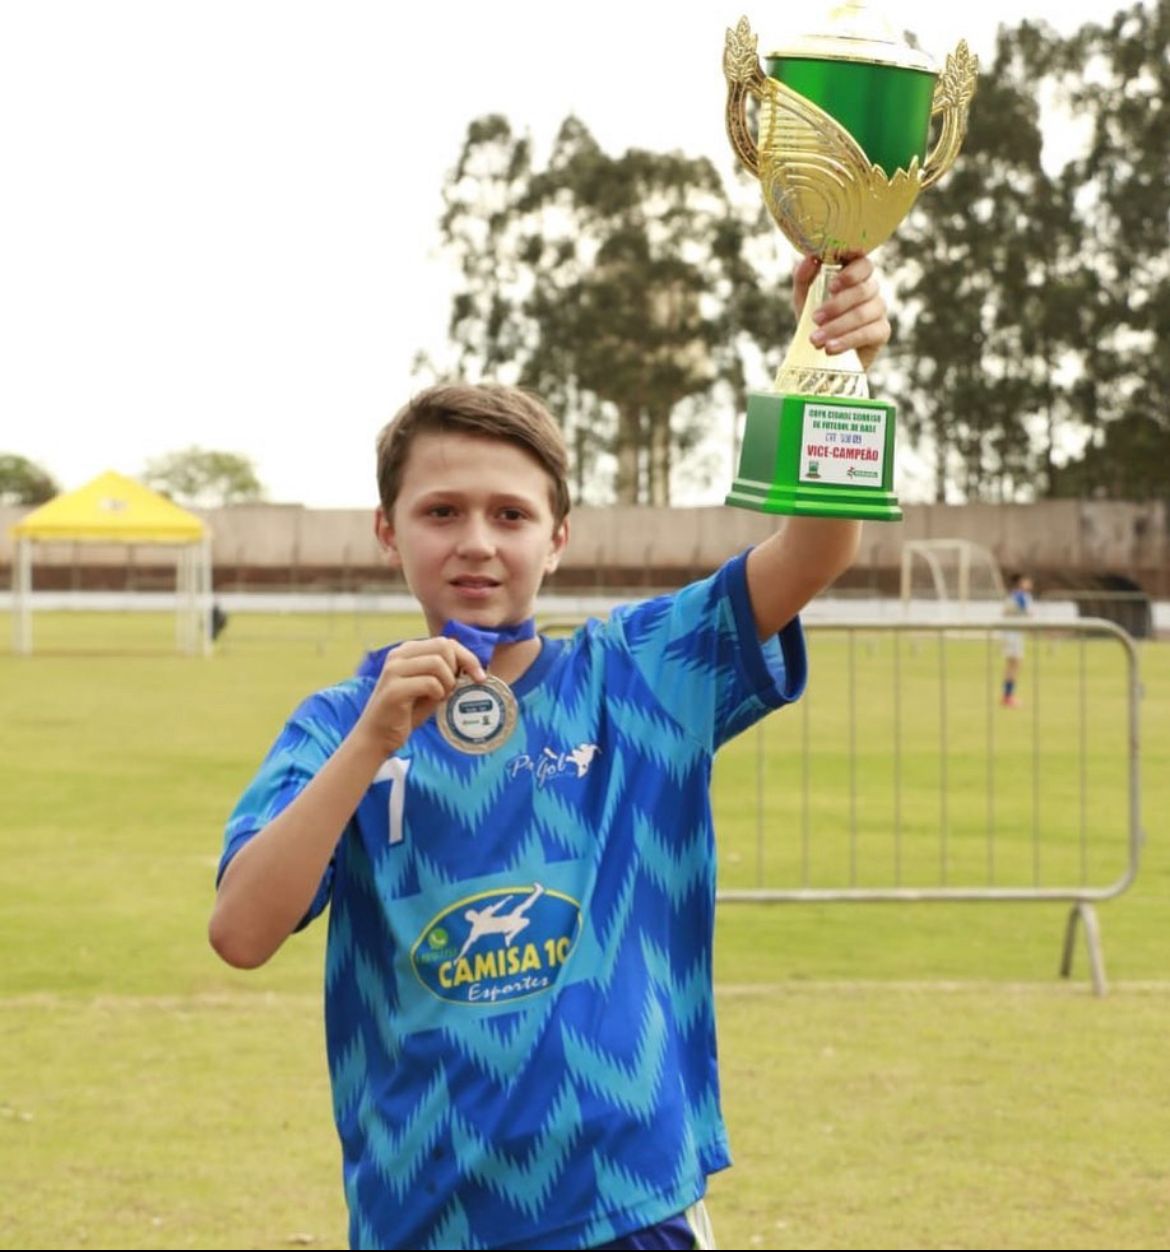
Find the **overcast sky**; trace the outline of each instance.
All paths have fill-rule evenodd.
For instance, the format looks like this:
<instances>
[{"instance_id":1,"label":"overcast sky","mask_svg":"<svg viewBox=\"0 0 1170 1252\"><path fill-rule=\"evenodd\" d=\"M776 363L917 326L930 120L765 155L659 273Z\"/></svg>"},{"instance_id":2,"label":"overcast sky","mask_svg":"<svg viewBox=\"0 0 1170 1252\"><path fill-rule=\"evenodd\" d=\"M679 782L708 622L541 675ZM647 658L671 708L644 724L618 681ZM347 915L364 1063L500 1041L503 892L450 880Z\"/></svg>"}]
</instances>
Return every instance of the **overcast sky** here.
<instances>
[{"instance_id":1,"label":"overcast sky","mask_svg":"<svg viewBox=\"0 0 1170 1252\"><path fill-rule=\"evenodd\" d=\"M500 111L544 144L567 112L575 111L611 152L635 145L709 154L729 174L733 163L723 129L722 47L725 28L746 12L765 45L781 33L785 13L814 13L812 5L596 0L580 5L503 0L486 3L299 3L294 0L122 0L0 0L0 337L0 451L29 456L71 489L108 467L136 475L150 457L193 444L252 456L273 500L362 508L373 502L372 441L376 430L406 397L415 350L442 344L450 291L436 252L440 189L472 117ZM987 57L999 23L1042 18L1066 33L1126 6L1095 0L986 0L978 6L887 0L884 8L941 60L961 37Z\"/></svg>"}]
</instances>

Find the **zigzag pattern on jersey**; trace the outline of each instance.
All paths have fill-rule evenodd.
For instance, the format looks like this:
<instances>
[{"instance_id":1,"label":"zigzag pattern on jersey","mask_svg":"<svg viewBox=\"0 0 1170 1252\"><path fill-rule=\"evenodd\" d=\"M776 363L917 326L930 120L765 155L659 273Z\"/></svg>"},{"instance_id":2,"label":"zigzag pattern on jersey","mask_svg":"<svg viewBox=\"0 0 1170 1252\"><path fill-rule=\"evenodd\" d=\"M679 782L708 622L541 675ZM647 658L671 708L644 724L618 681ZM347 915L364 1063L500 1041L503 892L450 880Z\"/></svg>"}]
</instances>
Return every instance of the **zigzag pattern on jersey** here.
<instances>
[{"instance_id":1,"label":"zigzag pattern on jersey","mask_svg":"<svg viewBox=\"0 0 1170 1252\"><path fill-rule=\"evenodd\" d=\"M670 841L644 812L634 810L632 841L636 854L616 857L616 863L624 866L624 879L611 897L615 907L604 920L603 935L598 939L586 928L593 950L585 968L594 967L593 984L607 997L621 963L626 981L636 976L636 962L631 961L632 951L639 950L645 975L668 1005L679 1034L711 1033L710 976L705 941L694 933L703 929L702 917L713 889L713 869L707 853L708 832L701 826ZM648 906L647 889L668 900L678 921L666 924L666 933L684 937L672 956L643 925L659 911ZM603 1056L571 1047L577 1040L567 1040L566 1055L595 1074L605 1074L621 1085L622 1067L607 1064ZM680 1072L688 1103L701 1096L705 1080L705 1066L692 1074L685 1065ZM716 1101L711 1100L717 1114L712 1121L699 1116L696 1125L719 1126ZM595 906L603 894L600 889L595 896Z\"/></svg>"},{"instance_id":2,"label":"zigzag pattern on jersey","mask_svg":"<svg viewBox=\"0 0 1170 1252\"><path fill-rule=\"evenodd\" d=\"M683 588L679 592L637 605L623 606L610 619L618 625L642 672L653 673L659 668L656 659L668 654L689 669L705 662L708 671L727 660L723 649L728 642L735 643L734 611L723 593L726 589L724 572L720 571L711 577ZM712 621L709 610L713 607L715 616Z\"/></svg>"},{"instance_id":3,"label":"zigzag pattern on jersey","mask_svg":"<svg viewBox=\"0 0 1170 1252\"><path fill-rule=\"evenodd\" d=\"M715 871L708 858L709 845L707 832L700 828L683 838L666 839L646 812L636 809L633 815L634 841L644 873L670 900L676 912L681 914L683 905L695 891L709 891Z\"/></svg>"},{"instance_id":4,"label":"zigzag pattern on jersey","mask_svg":"<svg viewBox=\"0 0 1170 1252\"><path fill-rule=\"evenodd\" d=\"M606 629L615 630L635 654L649 640L659 633L661 622L670 616L674 597L662 596L636 604L620 606L611 614Z\"/></svg>"},{"instance_id":5,"label":"zigzag pattern on jersey","mask_svg":"<svg viewBox=\"0 0 1170 1252\"><path fill-rule=\"evenodd\" d=\"M350 915L352 908L368 915L376 903L376 889L369 873L369 863L363 854L350 852L345 868L352 890L333 902L330 920L330 939L327 946L325 980L327 985L338 989L338 994L352 994L366 1010L367 1020L373 1023L385 1057L392 1062L399 1056L402 1046L401 1036L397 1028L397 990L393 981L385 978L384 965L378 954L370 955L354 935ZM340 1062L340 1057L331 1057L331 1069ZM338 1117L342 1116L342 1107L335 1105ZM350 985L347 992L346 978Z\"/></svg>"},{"instance_id":6,"label":"zigzag pattern on jersey","mask_svg":"<svg viewBox=\"0 0 1170 1252\"><path fill-rule=\"evenodd\" d=\"M721 1122L716 1088L707 1088L692 1107L697 1116L697 1124L708 1125L717 1125ZM704 1162L704 1169L708 1168Z\"/></svg>"},{"instance_id":7,"label":"zigzag pattern on jersey","mask_svg":"<svg viewBox=\"0 0 1170 1252\"><path fill-rule=\"evenodd\" d=\"M367 1154L373 1161L383 1184L401 1202L410 1195L416 1180L446 1128L452 1111L444 1069L440 1065L433 1080L425 1090L413 1108L397 1117L395 1126L390 1126L366 1088L358 1112L358 1120L366 1140Z\"/></svg>"},{"instance_id":8,"label":"zigzag pattern on jersey","mask_svg":"<svg viewBox=\"0 0 1170 1252\"><path fill-rule=\"evenodd\" d=\"M651 938L643 933L640 938L641 950L650 979L667 996L676 1021L684 1032L689 1032L696 1022L707 1018L711 973L705 953L701 953L687 972L679 979L674 975L668 953Z\"/></svg>"},{"instance_id":9,"label":"zigzag pattern on jersey","mask_svg":"<svg viewBox=\"0 0 1170 1252\"><path fill-rule=\"evenodd\" d=\"M305 741L299 745L299 750L311 744L312 750L321 752L326 758L336 750L344 734L360 717L374 685L353 678L344 680L325 690L314 694L303 701L290 721L290 727L298 727L305 736Z\"/></svg>"},{"instance_id":10,"label":"zigzag pattern on jersey","mask_svg":"<svg viewBox=\"0 0 1170 1252\"><path fill-rule=\"evenodd\" d=\"M284 752L294 759L303 759L307 756L329 756L341 740L335 720L334 706L329 699L330 692L323 692L310 697L304 701L287 724L267 758L272 760L279 752Z\"/></svg>"},{"instance_id":11,"label":"zigzag pattern on jersey","mask_svg":"<svg viewBox=\"0 0 1170 1252\"><path fill-rule=\"evenodd\" d=\"M548 736L554 732L570 746L594 740L598 733L597 721L603 670L591 662L591 656L608 645L603 628L594 622L579 630L574 637L581 645L580 651L575 654L564 680L554 687L551 683L542 685L524 698L523 720L532 730L529 735L530 751L535 754L543 744L537 742L541 735Z\"/></svg>"},{"instance_id":12,"label":"zigzag pattern on jersey","mask_svg":"<svg viewBox=\"0 0 1170 1252\"><path fill-rule=\"evenodd\" d=\"M708 727L712 713L716 737L707 744L709 751L722 745L770 711L773 706L754 693L744 696L739 684L725 678L735 673L740 657L739 631L732 599L724 597L715 601L716 621L706 621L696 629L692 619L699 605L715 593L726 592L727 567L708 580L685 589L672 601L650 602L647 613L639 612L629 620L620 611L617 616L640 669L659 700L686 727ZM786 680L784 659L775 637L763 645L774 679ZM664 660L670 662L671 684L659 683L655 677ZM675 620L667 629L665 642L655 636L663 620L673 612ZM695 684L677 682L678 674L691 672ZM723 676L725 681L710 682Z\"/></svg>"},{"instance_id":13,"label":"zigzag pattern on jersey","mask_svg":"<svg viewBox=\"0 0 1170 1252\"><path fill-rule=\"evenodd\" d=\"M601 890L595 891L595 903L591 916L585 918L582 933L574 953L574 959L579 958L584 968L594 971L587 980L606 997L611 990L622 950L618 938L628 930L633 916L637 885L640 877L638 868L632 860L624 865L622 885L612 895L612 905L607 911L600 902Z\"/></svg>"},{"instance_id":14,"label":"zigzag pattern on jersey","mask_svg":"<svg viewBox=\"0 0 1170 1252\"><path fill-rule=\"evenodd\" d=\"M657 1105L656 1094L663 1077L668 1045L668 1031L666 1019L657 997L651 996L647 1002L633 1060L626 1062L601 1049L567 1024L561 1026L566 1067L579 1085L609 1103L644 1121Z\"/></svg>"},{"instance_id":15,"label":"zigzag pattern on jersey","mask_svg":"<svg viewBox=\"0 0 1170 1252\"><path fill-rule=\"evenodd\" d=\"M533 821L544 842L545 850L551 860L589 857L597 850L597 839L593 832L580 821L579 806L569 802L555 784L542 787L535 787L532 802Z\"/></svg>"},{"instance_id":16,"label":"zigzag pattern on jersey","mask_svg":"<svg viewBox=\"0 0 1170 1252\"><path fill-rule=\"evenodd\" d=\"M593 1155L594 1176L598 1194L609 1216L590 1225L582 1241L582 1247L594 1247L614 1239L619 1229L628 1229L629 1225L619 1219L630 1209L629 1196L659 1192L661 1184L651 1185L602 1153L596 1151ZM686 1199L687 1187L693 1183L698 1165L698 1153L690 1127L686 1124L683 1131L683 1138L673 1185L679 1194L678 1212L698 1198Z\"/></svg>"},{"instance_id":17,"label":"zigzag pattern on jersey","mask_svg":"<svg viewBox=\"0 0 1170 1252\"><path fill-rule=\"evenodd\" d=\"M494 1147L454 1110L451 1116L451 1137L461 1172L488 1187L496 1194L530 1218L537 1218L572 1157L580 1133L581 1111L572 1084L565 1081L557 1093L541 1131L523 1158Z\"/></svg>"},{"instance_id":18,"label":"zigzag pattern on jersey","mask_svg":"<svg viewBox=\"0 0 1170 1252\"><path fill-rule=\"evenodd\" d=\"M606 799L606 803L601 815L602 829L612 829L616 821L618 810L624 802L629 782L625 756L617 750L617 744L608 749L613 753L613 759L610 763L610 773L612 784Z\"/></svg>"},{"instance_id":19,"label":"zigzag pattern on jersey","mask_svg":"<svg viewBox=\"0 0 1170 1252\"><path fill-rule=\"evenodd\" d=\"M420 747L428 757L428 771L414 771L410 781L412 793L442 810L450 820L473 834L482 829L485 820L497 806L503 793L511 782L505 753L499 752L479 757L462 757L454 760L452 754L427 751L431 746L427 739L421 739Z\"/></svg>"},{"instance_id":20,"label":"zigzag pattern on jersey","mask_svg":"<svg viewBox=\"0 0 1170 1252\"><path fill-rule=\"evenodd\" d=\"M593 907L579 943L584 968L593 970L588 982L608 999L620 966L625 987L640 981L630 948L641 953L645 976L671 1006L671 1014L681 1034L711 1030L709 999L710 976L700 941L691 959L676 953L686 974L673 976L668 953L643 928L647 890L667 900L682 925L667 925L670 932L686 934L695 924L688 905L711 890L708 836L704 824L667 836L634 801L642 778L659 763L655 735L668 734L676 751L686 754L688 767L703 772L708 761L700 748L662 718L643 718L628 702L619 702L620 739L632 741L613 751L623 771L620 783L608 793L611 810L625 809L611 835L610 855L600 872L610 881L599 881L593 897ZM567 1025L563 1030L567 1071L597 1097L641 1118L651 1116L668 1046L668 1028L657 995L652 994L635 1056L626 1060ZM705 1068L702 1075L687 1073L685 1065L678 1075L683 1101L693 1108L697 1099L700 1105L695 1123L715 1135L720 1124L716 1096L703 1100ZM690 1150L676 1161L673 1151L664 1152L683 1178L697 1157L692 1139ZM606 1241L603 1222L588 1239L590 1245ZM631 1179L615 1182L615 1199ZM647 1183L624 1196L648 1194ZM633 755L637 748L652 758L644 762ZM674 770L678 783L689 769ZM611 879L615 869L620 871L621 879Z\"/></svg>"},{"instance_id":21,"label":"zigzag pattern on jersey","mask_svg":"<svg viewBox=\"0 0 1170 1252\"><path fill-rule=\"evenodd\" d=\"M644 646L633 652L640 671L666 711L696 737L701 735L704 748L711 751L711 736L717 723L715 713L717 705L726 699L727 684L713 683L713 677L726 673L732 660L732 633L722 624L707 624L692 631L691 636L672 639L660 647ZM669 683L663 680L662 674L669 674Z\"/></svg>"},{"instance_id":22,"label":"zigzag pattern on jersey","mask_svg":"<svg viewBox=\"0 0 1170 1252\"><path fill-rule=\"evenodd\" d=\"M596 1095L644 1118L653 1110L653 1095L663 1080L668 1032L661 1006L652 997L633 1059L627 1062L591 1046L586 1038L569 1029L563 1035L567 1075ZM441 1030L444 1039L501 1085L513 1079L535 1053L534 1034L545 1030L555 1001L541 1003L539 1021L533 1021L529 1014L487 1019L453 1019L459 1026ZM491 1184L510 1203L520 1203L534 1218L569 1160L570 1149L564 1148L564 1163L554 1158L544 1159L539 1171L498 1152L490 1152L472 1169L470 1157L463 1161L471 1175ZM432 1099L425 1115L432 1120L427 1134L421 1129L419 1109L406 1115L406 1129L396 1134L379 1124L377 1158L385 1152L413 1179L431 1147L444 1134L449 1107ZM647 877L636 867L636 858L630 865L602 950L612 955L604 975L611 978L618 950L617 933L628 926L636 884ZM544 1139L569 1145L579 1136L579 1109L575 1100L566 1103L562 1094L542 1124ZM393 1011L376 986L367 986L362 992L375 1021L384 1024ZM644 840L662 856L661 837L645 822ZM690 978L685 992L688 1002L679 1015L689 1022L694 1016ZM463 1141L465 1153L484 1150L470 1131ZM650 879L659 878L665 870L657 863ZM525 1198L533 1185L538 1191L536 1198ZM356 1065L352 1052L342 1059ZM685 1160L679 1159L677 1169L685 1169ZM659 980L670 988L669 977ZM638 1194L648 1192L644 1182Z\"/></svg>"},{"instance_id":23,"label":"zigzag pattern on jersey","mask_svg":"<svg viewBox=\"0 0 1170 1252\"><path fill-rule=\"evenodd\" d=\"M541 842L539 833L530 826L522 832L511 830L496 830L492 836L496 844L496 872L505 873L511 870L523 871L540 862ZM412 850L420 891L424 894L459 883L466 875L466 859L453 857L450 865L440 862L416 842Z\"/></svg>"},{"instance_id":24,"label":"zigzag pattern on jersey","mask_svg":"<svg viewBox=\"0 0 1170 1252\"><path fill-rule=\"evenodd\" d=\"M404 845L390 846L387 840L373 858L373 879L378 899L393 899L417 894L420 890L417 864L410 847Z\"/></svg>"},{"instance_id":25,"label":"zigzag pattern on jersey","mask_svg":"<svg viewBox=\"0 0 1170 1252\"><path fill-rule=\"evenodd\" d=\"M381 1243L369 1221L364 1217L354 1217L362 1211L354 1189L347 1186L346 1192L347 1206L351 1216L351 1247L358 1249L380 1249Z\"/></svg>"},{"instance_id":26,"label":"zigzag pattern on jersey","mask_svg":"<svg viewBox=\"0 0 1170 1252\"><path fill-rule=\"evenodd\" d=\"M390 994L394 984L387 982L380 963L372 959L365 953L359 951L355 957L353 980L357 996L367 1012L369 1020L374 1023L385 1059L392 1063L399 1057L402 1047L402 1037L397 1027L397 999Z\"/></svg>"},{"instance_id":27,"label":"zigzag pattern on jersey","mask_svg":"<svg viewBox=\"0 0 1170 1252\"><path fill-rule=\"evenodd\" d=\"M481 1249L484 1245L474 1238L465 1209L456 1197L444 1212L435 1227L433 1235L426 1245L427 1249Z\"/></svg>"},{"instance_id":28,"label":"zigzag pattern on jersey","mask_svg":"<svg viewBox=\"0 0 1170 1252\"><path fill-rule=\"evenodd\" d=\"M546 996L524 1013L485 1019L468 1014L439 1028L439 1032L446 1041L500 1086L506 1086L523 1067L525 1061L533 1054L538 1040L546 1031L556 1005L554 997Z\"/></svg>"},{"instance_id":29,"label":"zigzag pattern on jersey","mask_svg":"<svg viewBox=\"0 0 1170 1252\"><path fill-rule=\"evenodd\" d=\"M652 761L660 773L669 776L677 785L700 762L705 760L706 753L698 741L686 734L676 722L661 711L657 703L642 709L629 698L615 698L610 701L609 716L630 748Z\"/></svg>"},{"instance_id":30,"label":"zigzag pattern on jersey","mask_svg":"<svg viewBox=\"0 0 1170 1252\"><path fill-rule=\"evenodd\" d=\"M366 1077L367 1053L360 1030L353 1038L349 1046L341 1051L330 1067L333 1099L335 1113L338 1118L348 1116L361 1094Z\"/></svg>"},{"instance_id":31,"label":"zigzag pattern on jersey","mask_svg":"<svg viewBox=\"0 0 1170 1252\"><path fill-rule=\"evenodd\" d=\"M326 952L324 980L327 993L336 987L338 980L351 961L355 942L348 908L338 904L335 899L331 912L329 938Z\"/></svg>"}]
</instances>

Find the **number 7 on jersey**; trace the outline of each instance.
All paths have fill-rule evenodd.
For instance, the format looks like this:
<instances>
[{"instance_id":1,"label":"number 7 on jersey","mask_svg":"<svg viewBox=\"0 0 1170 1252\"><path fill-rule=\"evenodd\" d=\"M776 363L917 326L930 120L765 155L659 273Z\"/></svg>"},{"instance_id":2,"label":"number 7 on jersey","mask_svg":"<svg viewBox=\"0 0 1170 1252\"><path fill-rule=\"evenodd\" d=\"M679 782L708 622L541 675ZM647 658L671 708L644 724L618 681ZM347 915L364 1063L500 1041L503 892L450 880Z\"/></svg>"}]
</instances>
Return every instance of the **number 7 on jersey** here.
<instances>
[{"instance_id":1,"label":"number 7 on jersey","mask_svg":"<svg viewBox=\"0 0 1170 1252\"><path fill-rule=\"evenodd\" d=\"M394 845L403 841L404 835L404 812L406 781L411 763L410 758L392 757L383 764L374 778L374 782L390 781L388 808L389 845Z\"/></svg>"}]
</instances>

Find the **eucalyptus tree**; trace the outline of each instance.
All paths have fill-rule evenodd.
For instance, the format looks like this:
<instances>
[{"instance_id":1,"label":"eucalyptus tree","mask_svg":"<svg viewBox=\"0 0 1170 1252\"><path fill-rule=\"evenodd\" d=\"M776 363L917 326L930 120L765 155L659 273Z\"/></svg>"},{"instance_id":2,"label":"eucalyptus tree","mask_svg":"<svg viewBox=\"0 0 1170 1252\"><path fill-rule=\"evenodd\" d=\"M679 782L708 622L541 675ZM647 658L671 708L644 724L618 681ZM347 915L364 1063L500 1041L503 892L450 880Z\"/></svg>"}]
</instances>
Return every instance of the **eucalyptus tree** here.
<instances>
[{"instance_id":1,"label":"eucalyptus tree","mask_svg":"<svg viewBox=\"0 0 1170 1252\"><path fill-rule=\"evenodd\" d=\"M1068 173L1077 190L1077 210L1093 242L1102 287L1090 332L1091 360L1081 380L1081 404L1093 435L1083 455L1057 475L1058 491L1140 499L1170 495L1170 252L1170 0L1150 0L1119 11L1108 23L1087 25L1063 47L1062 80L1067 97L1090 125L1089 143Z\"/></svg>"},{"instance_id":2,"label":"eucalyptus tree","mask_svg":"<svg viewBox=\"0 0 1170 1252\"><path fill-rule=\"evenodd\" d=\"M770 235L759 206L730 198L715 168L706 158L633 149L614 157L603 151L585 125L573 116L563 122L544 165L534 164L531 141L498 115L474 120L445 190L442 235L463 280L453 302L449 329L459 373L493 375L537 390L560 417L573 455L578 499L608 457L616 467L613 493L620 502L669 503L672 468L711 433L719 412L726 423L741 406L744 353L751 345L782 342L793 324L783 283L766 284L767 262L753 253Z\"/></svg>"},{"instance_id":3,"label":"eucalyptus tree","mask_svg":"<svg viewBox=\"0 0 1170 1252\"><path fill-rule=\"evenodd\" d=\"M1052 479L1054 450L1080 420L1075 381L1101 291L1075 204L1072 181L1046 169L1040 84L1056 62L1062 43L1051 29L1026 22L1011 30L1001 27L992 63L982 69L960 158L945 180L922 196L889 247L899 317L891 349L903 427L935 450L935 499L945 500L949 481L967 498L1006 498L1047 488Z\"/></svg>"}]
</instances>

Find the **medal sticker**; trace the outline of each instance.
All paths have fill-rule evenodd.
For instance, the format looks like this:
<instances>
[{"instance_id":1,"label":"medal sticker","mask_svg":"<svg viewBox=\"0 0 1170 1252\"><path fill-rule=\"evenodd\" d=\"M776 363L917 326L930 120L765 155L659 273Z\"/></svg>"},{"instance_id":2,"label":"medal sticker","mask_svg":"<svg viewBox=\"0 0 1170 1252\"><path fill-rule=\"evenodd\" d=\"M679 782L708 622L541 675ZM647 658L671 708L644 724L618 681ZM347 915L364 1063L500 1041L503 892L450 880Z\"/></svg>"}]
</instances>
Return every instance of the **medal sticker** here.
<instances>
[{"instance_id":1,"label":"medal sticker","mask_svg":"<svg viewBox=\"0 0 1170 1252\"><path fill-rule=\"evenodd\" d=\"M510 687L496 676L488 674L483 682L474 681L465 676L460 678L452 695L440 705L435 715L439 730L446 742L461 752L476 755L489 753L501 747L511 736L518 722L518 702Z\"/></svg>"}]
</instances>

